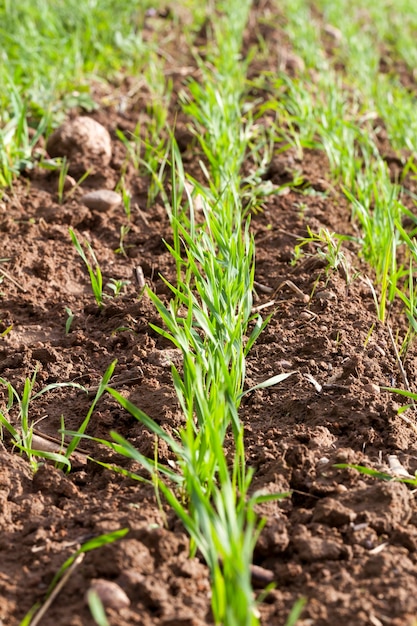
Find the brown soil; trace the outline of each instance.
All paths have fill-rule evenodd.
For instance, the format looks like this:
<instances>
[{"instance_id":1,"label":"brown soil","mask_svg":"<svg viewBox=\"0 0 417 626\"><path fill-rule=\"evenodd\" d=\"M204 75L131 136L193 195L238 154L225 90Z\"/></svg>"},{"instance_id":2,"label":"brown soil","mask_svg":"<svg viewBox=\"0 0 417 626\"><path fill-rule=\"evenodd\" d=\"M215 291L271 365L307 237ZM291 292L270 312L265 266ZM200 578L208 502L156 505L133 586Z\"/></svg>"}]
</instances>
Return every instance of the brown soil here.
<instances>
[{"instance_id":1,"label":"brown soil","mask_svg":"<svg viewBox=\"0 0 417 626\"><path fill-rule=\"evenodd\" d=\"M276 585L260 605L263 625L283 625L295 601L302 596L308 599L299 624L319 626L411 625L417 613L417 511L413 491L402 483L377 481L350 470L334 468L336 463L354 463L387 470L389 455L395 455L411 475L417 468L416 433L396 413L398 399L378 387L402 383L387 328L377 324L372 295L353 249L345 251L350 276L360 269L361 276L347 281L345 270L326 274L324 264L312 255L291 266L296 237L324 227L339 233L353 233L347 204L326 180L327 164L321 152L306 152L300 162L288 152L275 157L267 175L277 187L287 181L293 167L302 172L310 193L289 189L268 199L251 221L257 247L256 281L274 291L265 296L259 288L255 306L276 300L265 312L274 314L248 359L248 387L284 370L298 372L281 385L247 395L240 412L245 425L248 462L256 470L253 488L276 492L292 491L290 497L258 509L268 519L254 554L254 585L262 588L264 577L272 577ZM111 133L114 153L110 164L91 176L61 205L57 198L58 176L36 169L22 177L0 202L0 220L6 272L1 288L1 331L13 327L0 341L0 375L22 392L24 380L36 371L36 391L53 382L77 381L92 390L89 395L73 389L58 389L33 401L30 412L38 433L57 437L63 414L66 430L78 429L87 412L102 374L114 359L118 360L113 385L170 432L182 422L170 376L171 346L148 326L160 322L147 296L139 296L132 270L141 265L148 284L163 298L168 292L159 275L174 280L174 266L161 238L170 239L170 226L160 198L147 207L148 178L129 167L125 180L132 194L133 220L125 243L127 256L118 253L120 227L127 222L122 206L109 212L89 209L80 202L81 195L103 186L113 190L120 176L125 152L114 131L135 128L144 92L123 115L117 109L118 89L107 106L97 93L98 110L94 115ZM125 527L130 530L124 539L85 554L42 620L42 626L94 624L84 597L93 579L113 580L126 592L131 606L108 610L110 625L194 626L211 623L208 570L199 558L188 559L189 541L180 523L169 510L160 511L152 487L106 470L79 453L68 475L46 463L35 473L5 437L0 452L0 595L0 624L15 626L36 602L42 602L53 577L65 560L90 538ZM112 429L124 435L141 453L154 457L155 441L146 429L105 395L100 402L88 427L88 434L106 439ZM110 278L131 281L121 296L108 300L101 311L96 306L85 269L70 240L68 226L92 243L107 283ZM84 439L82 449L98 460L115 462L138 472L137 466ZM180 123L177 132L186 167L193 165L195 147ZM410 381L416 379L417 361L413 347L405 364ZM68 334L64 333L68 306L75 317ZM168 461L170 452L159 443L159 461Z\"/></svg>"}]
</instances>

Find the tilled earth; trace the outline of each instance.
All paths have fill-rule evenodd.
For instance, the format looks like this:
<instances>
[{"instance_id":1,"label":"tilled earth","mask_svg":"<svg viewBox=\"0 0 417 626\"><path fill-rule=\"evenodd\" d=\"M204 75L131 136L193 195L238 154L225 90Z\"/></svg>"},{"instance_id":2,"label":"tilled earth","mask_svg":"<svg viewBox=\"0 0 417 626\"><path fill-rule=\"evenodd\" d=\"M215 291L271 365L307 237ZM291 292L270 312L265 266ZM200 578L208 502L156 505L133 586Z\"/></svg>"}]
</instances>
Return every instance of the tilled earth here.
<instances>
[{"instance_id":1,"label":"tilled earth","mask_svg":"<svg viewBox=\"0 0 417 626\"><path fill-rule=\"evenodd\" d=\"M393 455L411 475L417 468L415 428L397 415L398 399L379 386L403 385L388 328L377 323L373 297L354 248L345 250L344 268L326 273L326 264L311 253L295 265L291 263L297 238L324 227L341 234L353 234L348 205L329 182L328 165L322 152L306 151L301 161L289 151L275 156L267 175L280 193L269 197L251 222L257 248L255 307L267 304L264 313L273 315L248 359L248 387L280 372L296 371L284 384L247 395L241 408L249 464L255 468L254 489L292 493L285 500L259 508L267 520L254 554L254 586L260 590L270 578L276 585L259 606L263 624L283 626L294 603L302 596L307 599L299 625L411 626L417 619L417 510L413 490L401 482L383 482L334 465L347 462L389 472L389 457ZM147 283L164 299L169 293L160 276L175 280L175 267L162 239L170 240L170 225L160 197L148 204L149 177L128 166L124 179L132 195L132 219L123 254L115 253L126 218L122 205L112 209L88 208L80 198L89 191L115 188L125 162L124 148L115 129L134 130L148 94L128 81L104 95L102 86L94 91L98 108L91 116L107 128L112 140L112 158L58 202L58 175L37 168L23 175L0 203L4 279L1 286L1 331L12 328L0 341L0 375L22 392L24 380L36 373L36 391L53 382L77 382L91 390L89 394L70 388L57 389L32 401L29 417L36 422L36 434L58 438L63 415L66 430L77 430L86 415L101 377L114 358L118 360L112 384L171 433L183 422L171 381L170 362L178 357L171 345L148 326L160 323L153 306L134 281L133 272L140 265ZM41 626L93 624L84 594L96 579L114 582L125 592L123 606L107 609L110 625L196 626L211 623L208 569L199 558L188 559L189 541L181 525L169 509L159 509L152 487L110 471L87 459L87 454L103 462L116 462L128 470L140 471L136 465L85 439L68 475L45 463L34 474L26 458L19 455L5 435L0 452L0 624L15 626L35 603L43 601L53 576L68 557L90 538L126 527L130 532L121 540L87 553L72 573L42 619ZM87 434L106 439L112 429L122 434L142 453L154 457L154 436L106 395L93 414ZM68 228L73 228L82 242L88 238L99 260L106 284L111 279L130 281L119 296L107 299L101 311L95 303L85 267L71 243ZM193 168L198 150L179 115L176 130L186 169ZM409 379L415 381L417 362L413 346L404 362ZM304 189L282 188L296 170L304 176ZM170 452L159 443L159 461L170 461ZM178 89L185 72L170 70ZM67 334L68 307L75 317ZM271 28L268 36L277 46L277 36Z\"/></svg>"}]
</instances>

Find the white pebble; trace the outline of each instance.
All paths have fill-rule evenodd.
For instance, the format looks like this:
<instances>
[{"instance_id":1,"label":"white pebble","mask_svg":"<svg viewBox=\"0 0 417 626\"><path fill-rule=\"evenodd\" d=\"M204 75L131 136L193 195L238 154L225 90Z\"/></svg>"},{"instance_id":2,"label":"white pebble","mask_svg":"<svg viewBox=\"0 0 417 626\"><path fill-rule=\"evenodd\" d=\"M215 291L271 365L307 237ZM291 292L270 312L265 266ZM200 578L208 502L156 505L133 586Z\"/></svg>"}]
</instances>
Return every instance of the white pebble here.
<instances>
[{"instance_id":1,"label":"white pebble","mask_svg":"<svg viewBox=\"0 0 417 626\"><path fill-rule=\"evenodd\" d=\"M115 208L121 204L122 200L121 195L114 191L109 190L105 189L99 189L86 194L82 196L81 201L84 205L93 210L104 211L109 211Z\"/></svg>"},{"instance_id":2,"label":"white pebble","mask_svg":"<svg viewBox=\"0 0 417 626\"><path fill-rule=\"evenodd\" d=\"M87 596L90 591L94 591L97 595L105 608L120 609L130 606L130 601L127 595L120 586L113 582L103 579L94 579L91 584L87 592Z\"/></svg>"}]
</instances>

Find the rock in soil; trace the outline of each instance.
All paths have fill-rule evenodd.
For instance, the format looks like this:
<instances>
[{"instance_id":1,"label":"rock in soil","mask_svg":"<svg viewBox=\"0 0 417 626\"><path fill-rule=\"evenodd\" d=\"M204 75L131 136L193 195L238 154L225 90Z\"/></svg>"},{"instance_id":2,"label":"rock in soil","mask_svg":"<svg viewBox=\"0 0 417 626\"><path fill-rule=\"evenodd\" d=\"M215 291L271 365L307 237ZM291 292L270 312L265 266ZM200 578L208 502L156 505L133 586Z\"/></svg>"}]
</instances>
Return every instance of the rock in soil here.
<instances>
[{"instance_id":1,"label":"rock in soil","mask_svg":"<svg viewBox=\"0 0 417 626\"><path fill-rule=\"evenodd\" d=\"M130 601L128 597L121 587L114 582L102 579L97 579L92 581L92 583L87 593L94 591L98 596L104 607L118 610L130 606Z\"/></svg>"},{"instance_id":2,"label":"rock in soil","mask_svg":"<svg viewBox=\"0 0 417 626\"><path fill-rule=\"evenodd\" d=\"M81 202L91 210L104 211L109 211L120 205L122 200L121 196L117 192L105 189L100 189L88 193L81 197Z\"/></svg>"},{"instance_id":3,"label":"rock in soil","mask_svg":"<svg viewBox=\"0 0 417 626\"><path fill-rule=\"evenodd\" d=\"M54 131L48 139L46 146L48 154L52 157L66 157L69 161L69 173L77 175L83 174L86 170L96 171L109 164L111 159L112 153L111 137L106 128L91 118L85 116L81 116L67 121Z\"/></svg>"}]
</instances>

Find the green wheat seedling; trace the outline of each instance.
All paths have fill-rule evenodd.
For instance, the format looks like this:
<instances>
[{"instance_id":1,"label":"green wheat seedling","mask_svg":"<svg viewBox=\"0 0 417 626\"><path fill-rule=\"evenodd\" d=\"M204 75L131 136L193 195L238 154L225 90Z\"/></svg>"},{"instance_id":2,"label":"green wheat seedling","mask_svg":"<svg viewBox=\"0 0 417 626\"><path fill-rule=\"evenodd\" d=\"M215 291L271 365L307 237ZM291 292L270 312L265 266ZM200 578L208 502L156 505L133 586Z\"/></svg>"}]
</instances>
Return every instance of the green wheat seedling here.
<instances>
[{"instance_id":1,"label":"green wheat seedling","mask_svg":"<svg viewBox=\"0 0 417 626\"><path fill-rule=\"evenodd\" d=\"M58 202L62 205L64 198L64 194L65 182L68 174L69 168L69 163L65 156L63 158L60 167L59 171L58 184Z\"/></svg>"},{"instance_id":2,"label":"green wheat seedling","mask_svg":"<svg viewBox=\"0 0 417 626\"><path fill-rule=\"evenodd\" d=\"M250 565L259 527L248 494L253 473L246 468L243 440L243 430L238 414L245 376L245 355L264 325L259 318L246 347L244 337L252 317L252 305L254 244L249 232L249 222L244 224L239 192L239 173L249 135L242 123L239 94L244 84L245 64L236 62L248 8L230 2L224 9L229 18L213 24L216 41L212 62L215 69L213 73L201 63L202 84L192 81L188 86L190 96L184 102L184 109L196 126L197 136L207 162L204 169L209 186L206 194L201 187L203 222L196 218L191 196L186 192L189 210L188 217L181 207L182 193L186 186L178 151L172 148L171 155L177 180L173 180L173 197L170 217L174 235L174 245L170 250L177 264L177 285L167 284L174 296L167 308L155 294L149 294L165 325L154 328L181 350L183 357L183 375L173 365L172 374L175 388L186 422L180 434L183 448L177 459L182 471L188 504L186 509L164 483L159 488L185 525L196 547L202 551L210 568L212 583L212 607L215 623L253 625L259 622L250 582ZM230 475L224 449L224 443L229 427L234 435L233 468ZM178 306L186 311L185 317L178 317Z\"/></svg>"},{"instance_id":3,"label":"green wheat seedling","mask_svg":"<svg viewBox=\"0 0 417 626\"><path fill-rule=\"evenodd\" d=\"M12 330L13 329L13 325L12 324L8 326L0 333L0 338L3 338L7 336ZM1 278L0 283L1 285L2 280ZM1 319L0 322L1 324Z\"/></svg>"},{"instance_id":4,"label":"green wheat seedling","mask_svg":"<svg viewBox=\"0 0 417 626\"><path fill-rule=\"evenodd\" d=\"M122 173L115 190L120 193L122 197L122 202L127 222L120 226L119 247L115 251L116 254L121 254L125 257L127 257L125 242L125 240L131 229L132 212L131 201L131 191L127 188L125 180L127 164L126 162L122 169Z\"/></svg>"},{"instance_id":5,"label":"green wheat seedling","mask_svg":"<svg viewBox=\"0 0 417 626\"><path fill-rule=\"evenodd\" d=\"M417 475L415 478L411 477L410 478L397 476L394 476L391 474L377 470L372 469L365 466L354 464L335 464L334 467L338 469L354 469L360 473L360 474L374 478L378 480L389 482L399 482L407 484L415 488L417 487Z\"/></svg>"},{"instance_id":6,"label":"green wheat seedling","mask_svg":"<svg viewBox=\"0 0 417 626\"><path fill-rule=\"evenodd\" d=\"M292 180L279 186L273 184L271 180L265 180L273 155L279 152L275 147L277 140L276 126L265 127L262 123L257 123L258 117L268 111L272 114L276 109L274 102L269 102L259 108L251 122L247 120L250 130L246 151L246 159L251 165L249 172L242 178L241 191L242 204L246 212L254 214L263 209L265 201L270 195L278 195L289 188L301 186L303 182L302 173L294 171Z\"/></svg>"},{"instance_id":7,"label":"green wheat seedling","mask_svg":"<svg viewBox=\"0 0 417 626\"><path fill-rule=\"evenodd\" d=\"M193 552L200 551L210 568L214 622L226 626L258 626L260 618L256 599L251 584L251 566L254 547L263 524L255 513L256 504L286 495L252 493L253 470L247 468L242 425L238 411L245 392L246 356L267 322L252 312L255 247L241 195L242 183L240 172L253 133L251 117L243 106L247 64L241 57L243 34L250 7L250 1L227 0L209 8L211 41L207 41L206 60L198 59L202 82L190 81L185 112L189 115L203 154L201 166L206 183L198 188L203 210L199 213L193 205L195 195L186 188L187 180L175 144L159 143L165 132L164 109L150 111L156 120L152 136L145 138L145 144L132 147L140 167L146 167L167 209L174 235L171 249L177 268L177 281L168 285L173 297L167 302L148 292L161 318L161 325L156 330L181 350L183 361L182 368L172 367L173 382L184 416L183 427L172 437L108 385L114 363L108 369L99 386L97 400L106 388L115 400L169 445L173 457L172 467L144 457L127 441L113 433L111 447L139 461L150 473L152 482L171 505L190 534ZM82 9L75 11L70 1L64 17L77 28L58 28L56 22L50 22L51 39L60 51L70 40L77 53L76 59L67 49L62 59L63 87L69 66L76 82L85 76L87 61L90 68L100 71L107 59L113 70L120 68L120 56L113 53L131 52L132 61L137 63L141 37L121 27L112 40L100 37L101 17L91 10L91 16ZM88 270L97 305L102 306L103 300L101 269L90 245L81 245L74 232L70 231L72 241ZM69 455L85 435L93 406L66 450ZM165 176L169 164L172 172L172 197L164 190ZM257 388L278 383L290 373L262 382ZM49 22L41 14L35 35ZM250 186L255 181L248 181L245 192L249 207L251 199ZM126 25L131 22L124 6L119 8ZM29 81L28 92L42 106ZM141 160L148 149L149 163L144 166ZM37 64L42 50L34 46ZM118 14L117 5L110 3L112 11ZM7 11L16 13L11 3ZM26 66L19 57L19 67ZM87 55L89 48L96 54ZM144 54L144 64L150 55Z\"/></svg>"},{"instance_id":8,"label":"green wheat seedling","mask_svg":"<svg viewBox=\"0 0 417 626\"><path fill-rule=\"evenodd\" d=\"M404 0L402 10L398 4L393 12L385 2L367 2L368 19L372 28L364 30L358 15L362 4L357 1L347 4L341 0L320 0L319 5L327 24L336 28L339 35L339 42L335 46L332 64L343 64L348 81L353 84L366 108L371 111L375 109L383 120L392 146L396 149L406 148L415 152L415 140L417 129L414 96L409 89L401 85L397 75L380 71L382 50L392 61L401 60L413 70L412 59L417 57L416 46L411 34L416 21L416 12L414 3ZM315 31L319 34L318 26Z\"/></svg>"},{"instance_id":9,"label":"green wheat seedling","mask_svg":"<svg viewBox=\"0 0 417 626\"><path fill-rule=\"evenodd\" d=\"M76 568L82 561L86 553L95 550L119 540L126 536L130 529L124 528L95 537L82 544L63 564L55 575L49 586L44 601L33 606L18 626L38 626L42 621L51 604L67 582L69 578ZM94 618L94 611L92 611L93 615Z\"/></svg>"},{"instance_id":10,"label":"green wheat seedling","mask_svg":"<svg viewBox=\"0 0 417 626\"><path fill-rule=\"evenodd\" d=\"M166 193L164 189L164 184L165 174L170 147L158 126L158 135L155 126L152 132L146 131L146 137L141 137L139 124L129 140L121 130L116 130L116 134L126 148L128 158L139 173L150 176L150 184L148 190L148 206L152 205L157 195L161 193L165 204L168 204Z\"/></svg>"},{"instance_id":11,"label":"green wheat seedling","mask_svg":"<svg viewBox=\"0 0 417 626\"><path fill-rule=\"evenodd\" d=\"M209 64L199 64L203 76L201 84L191 80L184 108L195 126L196 135L204 154L205 162L202 167L208 185L197 187L201 205L198 215L193 204L195 196L189 189L178 149L172 137L169 153L171 172L171 202L167 208L173 233L173 245L168 247L177 265L177 283L165 282L173 296L167 304L148 289L148 294L161 317L161 325L153 328L182 352L182 369L172 366L173 382L185 423L175 439L114 389L107 389L116 400L169 446L175 458L173 467L163 466L151 459L146 459L118 434L112 433L113 441L108 443L115 450L138 461L148 470L157 489L174 509L191 536L193 552L200 550L209 566L212 585L212 607L215 623L227 626L254 626L260 623L251 583L250 568L253 550L262 525L254 510L255 505L265 499L282 497L283 494L249 494L253 472L246 465L242 425L237 413L245 390L246 356L266 323L251 312L254 274L254 245L240 197L240 169L251 134L248 123L242 122L241 95L245 85L245 63L239 60L243 29L247 18L249 3L229 2L218 7L223 16L213 22L214 42L208 49ZM286 374L265 382L262 386L278 383ZM227 437L232 445L228 452L224 450Z\"/></svg>"},{"instance_id":12,"label":"green wheat seedling","mask_svg":"<svg viewBox=\"0 0 417 626\"><path fill-rule=\"evenodd\" d=\"M149 144L145 144L148 148L148 157L143 159L141 163L143 170L147 172L150 176L150 184L148 190L148 195L147 202L148 206L152 206L159 193L165 206L168 207L167 196L164 185L170 150L170 145L165 139L161 139L156 149Z\"/></svg>"},{"instance_id":13,"label":"green wheat seedling","mask_svg":"<svg viewBox=\"0 0 417 626\"><path fill-rule=\"evenodd\" d=\"M129 190L125 187L124 181L122 181L121 190L122 197L122 201L126 217L128 221L129 224L131 220L131 194Z\"/></svg>"},{"instance_id":14,"label":"green wheat seedling","mask_svg":"<svg viewBox=\"0 0 417 626\"><path fill-rule=\"evenodd\" d=\"M249 566L254 546L264 523L256 516L255 509L257 504L286 497L286 493L276 494L249 493L252 471L241 472L244 462L243 429L240 433L238 451L230 474L230 461L224 450L223 434L211 423L206 424L211 431L209 448L202 446L197 432L189 424L179 432L179 440L169 435L156 423L117 391L109 387L108 392L139 421L146 425L156 436L166 442L175 456L175 470L145 457L126 440L115 432L111 433L113 442L98 440L119 454L135 460L148 470L152 478L150 481L166 499L183 523L192 540L193 554L198 547L211 571L213 595L212 605L216 623L243 625L254 625L259 623L256 605L253 601ZM102 465L141 481L147 481L143 477L107 464ZM216 475L210 478L213 462L216 468ZM234 589L236 602L231 598ZM200 399L205 402L205 395Z\"/></svg>"},{"instance_id":15,"label":"green wheat seedling","mask_svg":"<svg viewBox=\"0 0 417 626\"><path fill-rule=\"evenodd\" d=\"M111 0L105 3L88 3L81 6L74 0L58 4L44 0L21 0L17 6L10 2L1 3L0 12L0 47L2 51L2 61L0 69L0 82L2 86L0 97L0 186L10 186L20 170L32 166L33 150L36 140L28 131L28 119L33 127L43 126L41 133L46 134L63 120L67 110L78 106L90 111L95 106L90 93L89 84L91 77L111 79L122 69L126 71L133 70L136 76L146 70L149 62L155 63L156 50L160 44L161 35L157 27L152 37L147 36L145 41L137 27L135 19L135 10L130 3ZM148 3L144 2L140 6L145 12Z\"/></svg>"},{"instance_id":16,"label":"green wheat seedling","mask_svg":"<svg viewBox=\"0 0 417 626\"><path fill-rule=\"evenodd\" d=\"M65 334L67 335L70 333L72 324L74 320L74 315L72 311L69 307L65 307L65 311L67 315L67 318L65 324Z\"/></svg>"},{"instance_id":17,"label":"green wheat seedling","mask_svg":"<svg viewBox=\"0 0 417 626\"><path fill-rule=\"evenodd\" d=\"M129 224L122 224L120 228L119 235L119 246L114 250L115 254L120 254L124 256L126 259L128 256L126 250L126 249L130 246L125 244L125 240L127 237L129 233L131 228Z\"/></svg>"},{"instance_id":18,"label":"green wheat seedling","mask_svg":"<svg viewBox=\"0 0 417 626\"><path fill-rule=\"evenodd\" d=\"M141 126L140 122L139 122L133 132L128 134L128 136L122 131L117 128L116 133L117 138L121 141L126 151L127 158L132 164L135 169L139 170L141 159L141 147L142 143L141 134Z\"/></svg>"},{"instance_id":19,"label":"green wheat seedling","mask_svg":"<svg viewBox=\"0 0 417 626\"><path fill-rule=\"evenodd\" d=\"M197 128L196 134L208 163L203 166L208 186L198 188L202 206L200 216L196 214L178 149L172 137L170 151L172 196L168 211L173 233L173 246L168 246L177 266L177 284L165 281L173 297L167 305L148 289L148 294L160 316L162 324L151 328L173 343L182 353L182 369L172 366L173 383L185 421L176 438L170 437L162 428L110 386L107 390L118 402L158 437L167 443L175 457L174 466L169 467L144 457L120 435L112 433L113 441L107 443L115 450L138 461L150 473L152 482L179 516L192 539L192 551L200 550L209 566L212 584L212 606L215 623L227 626L254 626L260 623L251 583L250 568L253 550L262 525L254 510L257 503L284 495L249 494L253 473L246 465L242 426L237 412L245 390L246 355L266 324L261 318L252 314L252 298L254 274L254 243L240 198L240 171L250 134L248 126L242 124L240 97L245 84L245 63L235 61L239 58L242 33L250 6L231 1L224 5L225 19L213 24L216 40L210 53L214 72L201 65L204 74L202 84L190 83L191 99L184 106ZM232 446L227 455L224 448L230 432ZM286 374L261 384L274 384L285 378Z\"/></svg>"},{"instance_id":20,"label":"green wheat seedling","mask_svg":"<svg viewBox=\"0 0 417 626\"><path fill-rule=\"evenodd\" d=\"M107 297L116 297L120 295L123 291L130 283L132 281L126 280L120 280L112 278L111 278L109 282L105 285L113 292L113 295Z\"/></svg>"},{"instance_id":21,"label":"green wheat seedling","mask_svg":"<svg viewBox=\"0 0 417 626\"><path fill-rule=\"evenodd\" d=\"M343 1L320 0L319 4L327 22L339 30L340 38L335 44L334 61L345 64L343 73L323 51L321 26L312 16L309 3L305 0L297 0L285 3L286 30L296 51L302 58L307 69L294 79L281 75L275 83L279 125L277 136L295 147L301 154L304 147L318 147L326 153L334 182L342 187L343 192L351 204L353 218L361 227L360 243L363 257L375 269L376 279L372 287L379 319L385 321L391 304L397 297L403 301L410 326L409 335L413 334L413 316L411 299L405 294L410 293L410 282L402 265L412 252L411 240L403 237L397 225L410 216L410 210L406 207L403 189L397 182L393 182L387 164L378 151L374 120L377 114L382 117L394 147L415 150L415 138L417 134L417 118L410 94L387 75L380 75L378 40L385 42L390 36L386 18L386 8L379 3L370 2L369 7L375 18L375 31L364 33L357 16L358 2L353 2L347 7ZM411 156L403 166L411 172L413 160ZM315 79L311 80L310 69L315 70Z\"/></svg>"},{"instance_id":22,"label":"green wheat seedling","mask_svg":"<svg viewBox=\"0 0 417 626\"><path fill-rule=\"evenodd\" d=\"M415 238L411 238L400 223L396 221L395 226L403 242L405 242L407 250L410 254L408 269L401 266L399 271L401 280L393 285L396 294L402 301L405 307L405 313L409 322L409 328L400 350L401 355L406 353L417 333L417 285L416 281L417 261L417 244Z\"/></svg>"},{"instance_id":23,"label":"green wheat seedling","mask_svg":"<svg viewBox=\"0 0 417 626\"><path fill-rule=\"evenodd\" d=\"M59 167L58 188L58 202L61 204L71 198L71 197L91 173L88 169L76 182L73 187L70 188L69 191L65 192L65 184L67 177L69 169L69 164L65 156L63 159L57 159L57 167Z\"/></svg>"},{"instance_id":24,"label":"green wheat seedling","mask_svg":"<svg viewBox=\"0 0 417 626\"><path fill-rule=\"evenodd\" d=\"M127 136L120 129L116 129L117 136L126 149L127 158L141 175L150 175L150 183L148 187L148 196L147 205L151 206L159 193L165 194L164 187L165 173L169 151L169 142L167 138L166 123L168 112L167 108L170 96L165 94L164 98L160 97L147 106L147 112L149 119L146 125L138 123L134 131ZM166 86L169 95L173 87Z\"/></svg>"},{"instance_id":25,"label":"green wheat seedling","mask_svg":"<svg viewBox=\"0 0 417 626\"><path fill-rule=\"evenodd\" d=\"M97 626L110 626L107 617L105 609L101 600L97 592L93 589L89 589L87 592L87 600L90 612Z\"/></svg>"},{"instance_id":26,"label":"green wheat seedling","mask_svg":"<svg viewBox=\"0 0 417 626\"><path fill-rule=\"evenodd\" d=\"M9 97L9 108L1 114L2 126L0 130L0 187L10 187L20 172L33 167L32 159L34 148L39 138L46 128L46 119L43 117L38 121L37 128L32 137L29 136L29 127L27 119L28 113L27 107L20 94L17 87L7 75L4 82L8 88L6 91Z\"/></svg>"},{"instance_id":27,"label":"green wheat seedling","mask_svg":"<svg viewBox=\"0 0 417 626\"><path fill-rule=\"evenodd\" d=\"M5 408L0 413L0 427L4 428L11 436L12 444L27 456L33 470L36 471L39 463L38 458L44 458L55 462L58 466L70 469L69 454L64 452L58 453L34 449L33 440L35 423L30 419L30 409L32 402L44 394L55 389L71 387L85 391L87 389L76 383L56 383L48 385L38 392L34 393L34 388L36 380L36 369L33 376L25 379L22 395L4 378L0 378L0 384L6 387L8 395L8 400ZM17 406L17 413L16 417L12 417L12 411Z\"/></svg>"},{"instance_id":28,"label":"green wheat seedling","mask_svg":"<svg viewBox=\"0 0 417 626\"><path fill-rule=\"evenodd\" d=\"M397 413L400 415L407 411L407 410L411 408L416 410L417 397L417 393L410 390L396 388L390 387L380 387L384 390L398 395L411 400L411 404L401 405L397 411Z\"/></svg>"},{"instance_id":29,"label":"green wheat seedling","mask_svg":"<svg viewBox=\"0 0 417 626\"><path fill-rule=\"evenodd\" d=\"M33 402L46 393L61 388L74 388L87 393L87 389L80 384L71 382L65 383L52 383L34 394L34 388L36 381L36 370L31 378L26 378L21 397L15 388L5 378L0 378L0 384L6 387L8 398L6 406L0 413L0 427L8 432L13 445L26 455L34 471L39 467L39 458L43 458L54 462L59 469L70 471L71 467L70 458L77 447L87 428L93 413L111 378L116 363L114 362L108 367L97 388L96 394L84 419L77 431L72 433L71 441L65 446L62 438L60 453L35 449L33 443L34 430L36 423L30 417L30 408ZM66 432L63 423L61 433L63 437ZM13 412L17 413L15 417ZM3 430L1 432L3 438Z\"/></svg>"},{"instance_id":30,"label":"green wheat seedling","mask_svg":"<svg viewBox=\"0 0 417 626\"><path fill-rule=\"evenodd\" d=\"M348 237L340 236L330 232L326 228L320 229L319 233L314 234L307 225L308 237L300 238L300 242L295 246L293 263L295 264L305 253L302 249L308 245L312 245L316 250L315 254L326 264L325 273L327 278L331 272L339 270L344 276L348 285L355 275L351 276L350 268L345 254L342 249L342 241L349 239Z\"/></svg>"},{"instance_id":31,"label":"green wheat seedling","mask_svg":"<svg viewBox=\"0 0 417 626\"><path fill-rule=\"evenodd\" d=\"M94 266L91 263L76 235L72 229L69 229L70 236L75 248L86 266L89 274L92 290L99 309L104 305L103 282L102 273L97 259L91 245L88 241L85 242L85 246Z\"/></svg>"},{"instance_id":32,"label":"green wheat seedling","mask_svg":"<svg viewBox=\"0 0 417 626\"><path fill-rule=\"evenodd\" d=\"M116 360L109 365L109 366L99 382L95 396L91 404L86 416L76 432L71 433L72 437L70 443L66 446L65 453L65 458L68 460L79 445L80 440L82 439L89 424L93 413L98 402L102 396L113 374L116 364ZM60 431L63 437L66 433L65 428ZM70 468L67 463L65 464L68 471ZM64 467L60 467L60 469L64 469Z\"/></svg>"}]
</instances>

